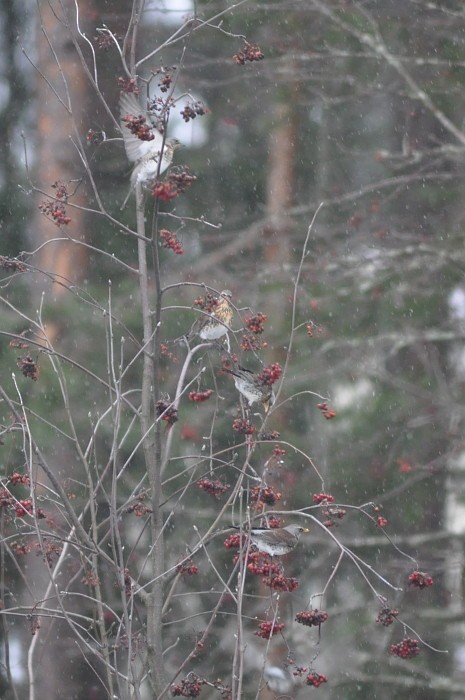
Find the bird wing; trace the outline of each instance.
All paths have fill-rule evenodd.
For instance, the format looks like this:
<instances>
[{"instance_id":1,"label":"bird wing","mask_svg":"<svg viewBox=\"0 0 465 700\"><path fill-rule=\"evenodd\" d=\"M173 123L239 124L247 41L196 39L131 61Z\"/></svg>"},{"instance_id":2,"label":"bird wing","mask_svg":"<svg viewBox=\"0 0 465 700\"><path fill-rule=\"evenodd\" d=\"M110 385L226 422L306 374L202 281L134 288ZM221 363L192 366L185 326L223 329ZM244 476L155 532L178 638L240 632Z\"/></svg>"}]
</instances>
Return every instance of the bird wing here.
<instances>
[{"instance_id":1,"label":"bird wing","mask_svg":"<svg viewBox=\"0 0 465 700\"><path fill-rule=\"evenodd\" d=\"M122 93L120 97L120 121L124 142L125 149L128 159L132 162L136 162L148 155L161 151L163 140L162 136L155 127L151 128L154 139L146 141L140 139L127 128L126 122L122 121L122 117L132 116L136 117L141 116L145 117L149 126L151 122L146 110L143 110L137 98L134 94L126 93Z\"/></svg>"}]
</instances>

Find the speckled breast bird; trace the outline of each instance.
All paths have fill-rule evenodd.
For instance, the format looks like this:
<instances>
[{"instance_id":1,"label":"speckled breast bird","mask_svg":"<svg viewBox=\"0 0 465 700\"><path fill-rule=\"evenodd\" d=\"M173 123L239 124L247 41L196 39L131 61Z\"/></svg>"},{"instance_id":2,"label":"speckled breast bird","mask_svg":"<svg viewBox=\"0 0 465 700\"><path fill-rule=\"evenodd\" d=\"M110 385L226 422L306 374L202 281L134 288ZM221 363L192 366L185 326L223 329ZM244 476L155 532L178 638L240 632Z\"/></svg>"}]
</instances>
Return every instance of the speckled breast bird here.
<instances>
[{"instance_id":1,"label":"speckled breast bird","mask_svg":"<svg viewBox=\"0 0 465 700\"><path fill-rule=\"evenodd\" d=\"M296 524L291 524L281 528L276 528L272 529L266 528L251 528L248 533L253 544L261 551L271 556L282 556L289 553L297 546L300 537L302 533L310 532L309 529Z\"/></svg>"},{"instance_id":2,"label":"speckled breast bird","mask_svg":"<svg viewBox=\"0 0 465 700\"><path fill-rule=\"evenodd\" d=\"M215 340L226 336L228 351L230 350L229 339L227 334L231 324L234 312L230 302L233 294L228 290L221 291L218 303L209 316L203 315L195 321L188 335L188 339L197 334L201 339L206 341Z\"/></svg>"},{"instance_id":3,"label":"speckled breast bird","mask_svg":"<svg viewBox=\"0 0 465 700\"><path fill-rule=\"evenodd\" d=\"M122 93L120 97L120 122L126 154L130 162L134 163L130 181L131 185L130 190L121 208L125 206L130 195L135 188L137 183L144 185L153 180L167 169L172 161L175 150L182 145L176 138L166 139L163 144L163 136L152 124L147 112L142 109L137 98L134 94ZM148 133L155 137L151 140L142 140L127 127L128 122L122 120L129 117L134 118L145 117ZM161 162L159 163L161 151Z\"/></svg>"},{"instance_id":4,"label":"speckled breast bird","mask_svg":"<svg viewBox=\"0 0 465 700\"><path fill-rule=\"evenodd\" d=\"M239 366L234 369L223 368L225 372L230 373L233 377L236 388L247 400L250 406L256 402L260 402L263 406L266 413L275 401L275 395L271 385L264 383L256 373L243 367Z\"/></svg>"}]
</instances>

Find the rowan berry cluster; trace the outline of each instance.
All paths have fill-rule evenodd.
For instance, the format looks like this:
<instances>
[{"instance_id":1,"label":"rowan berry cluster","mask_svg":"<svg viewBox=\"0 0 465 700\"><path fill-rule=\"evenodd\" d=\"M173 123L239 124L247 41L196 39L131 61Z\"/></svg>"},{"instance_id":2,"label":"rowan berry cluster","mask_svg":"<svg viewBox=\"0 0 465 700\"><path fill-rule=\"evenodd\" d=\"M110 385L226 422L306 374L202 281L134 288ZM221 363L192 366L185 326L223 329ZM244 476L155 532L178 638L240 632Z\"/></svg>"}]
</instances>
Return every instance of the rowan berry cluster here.
<instances>
[{"instance_id":1,"label":"rowan berry cluster","mask_svg":"<svg viewBox=\"0 0 465 700\"><path fill-rule=\"evenodd\" d=\"M408 659L412 658L416 656L420 653L420 644L418 640L410 638L406 638L400 643L391 645L390 650L390 655L395 655L403 659Z\"/></svg>"},{"instance_id":2,"label":"rowan berry cluster","mask_svg":"<svg viewBox=\"0 0 465 700\"><path fill-rule=\"evenodd\" d=\"M200 391L191 391L188 396L189 400L193 401L198 403L207 401L211 396L214 393L213 390L208 389L210 390Z\"/></svg>"},{"instance_id":3,"label":"rowan berry cluster","mask_svg":"<svg viewBox=\"0 0 465 700\"><path fill-rule=\"evenodd\" d=\"M259 630L254 633L257 636L269 640L273 636L279 633L285 627L285 623L278 623L274 621L265 621L258 624Z\"/></svg>"},{"instance_id":4,"label":"rowan berry cluster","mask_svg":"<svg viewBox=\"0 0 465 700\"><path fill-rule=\"evenodd\" d=\"M215 309L219 302L218 297L208 291L204 297L200 297L194 300L194 306L198 306L199 308L203 310L207 313L212 313Z\"/></svg>"},{"instance_id":5,"label":"rowan berry cluster","mask_svg":"<svg viewBox=\"0 0 465 700\"><path fill-rule=\"evenodd\" d=\"M429 587L433 585L433 578L426 573L416 570L410 574L408 578L409 584L417 588L422 589Z\"/></svg>"},{"instance_id":6,"label":"rowan berry cluster","mask_svg":"<svg viewBox=\"0 0 465 700\"><path fill-rule=\"evenodd\" d=\"M280 433L277 431L271 431L267 432L264 432L259 434L258 438L263 441L267 441L278 440L280 437Z\"/></svg>"},{"instance_id":7,"label":"rowan berry cluster","mask_svg":"<svg viewBox=\"0 0 465 700\"><path fill-rule=\"evenodd\" d=\"M265 505L272 506L282 498L282 494L276 491L271 487L258 485L251 488L249 500L251 504L253 504L256 510L262 509Z\"/></svg>"},{"instance_id":8,"label":"rowan berry cluster","mask_svg":"<svg viewBox=\"0 0 465 700\"><path fill-rule=\"evenodd\" d=\"M236 533L231 535L224 541L224 545L226 549L240 549L246 541L246 537L240 533Z\"/></svg>"},{"instance_id":9,"label":"rowan berry cluster","mask_svg":"<svg viewBox=\"0 0 465 700\"><path fill-rule=\"evenodd\" d=\"M37 381L40 375L40 370L36 362L29 356L26 356L22 358L18 358L17 364L19 368L24 376L33 380L33 381Z\"/></svg>"},{"instance_id":10,"label":"rowan berry cluster","mask_svg":"<svg viewBox=\"0 0 465 700\"><path fill-rule=\"evenodd\" d=\"M325 622L328 618L328 613L317 609L313 609L297 613L295 618L296 622L309 627L314 626L318 627Z\"/></svg>"},{"instance_id":11,"label":"rowan berry cluster","mask_svg":"<svg viewBox=\"0 0 465 700\"><path fill-rule=\"evenodd\" d=\"M250 332L257 335L262 334L264 330L264 324L268 317L264 314L259 312L253 316L246 319L245 324Z\"/></svg>"},{"instance_id":12,"label":"rowan berry cluster","mask_svg":"<svg viewBox=\"0 0 465 700\"><path fill-rule=\"evenodd\" d=\"M34 515L34 512L32 500L31 498L18 500L12 503L16 517L23 517L27 515ZM40 519L46 518L46 514L42 509L38 508L35 513L36 517Z\"/></svg>"},{"instance_id":13,"label":"rowan berry cluster","mask_svg":"<svg viewBox=\"0 0 465 700\"><path fill-rule=\"evenodd\" d=\"M209 110L199 101L194 101L196 102L187 103L184 108L180 113L183 119L186 123L196 118L196 116L202 116L206 114Z\"/></svg>"},{"instance_id":14,"label":"rowan berry cluster","mask_svg":"<svg viewBox=\"0 0 465 700\"><path fill-rule=\"evenodd\" d=\"M248 420L237 417L233 422L232 426L233 430L241 434L248 435L252 435L256 432L256 428Z\"/></svg>"},{"instance_id":15,"label":"rowan berry cluster","mask_svg":"<svg viewBox=\"0 0 465 700\"><path fill-rule=\"evenodd\" d=\"M384 608L380 610L376 619L376 622L381 624L386 627L390 626L395 620L399 613L399 611L394 609Z\"/></svg>"},{"instance_id":16,"label":"rowan berry cluster","mask_svg":"<svg viewBox=\"0 0 465 700\"><path fill-rule=\"evenodd\" d=\"M230 487L230 485L222 482L220 479L212 480L204 478L197 481L197 485L200 489L204 491L210 495L217 497L221 495L227 491Z\"/></svg>"},{"instance_id":17,"label":"rowan berry cluster","mask_svg":"<svg viewBox=\"0 0 465 700\"><path fill-rule=\"evenodd\" d=\"M16 472L13 472L8 478L8 483L14 485L18 484L29 485L30 483L30 479L28 475L24 474L20 474Z\"/></svg>"},{"instance_id":18,"label":"rowan berry cluster","mask_svg":"<svg viewBox=\"0 0 465 700\"><path fill-rule=\"evenodd\" d=\"M299 582L296 578L292 577L286 577L281 574L278 575L267 577L263 579L263 583L269 587L280 592L291 592L297 589Z\"/></svg>"},{"instance_id":19,"label":"rowan berry cluster","mask_svg":"<svg viewBox=\"0 0 465 700\"><path fill-rule=\"evenodd\" d=\"M169 231L165 229L161 229L159 233L163 248L174 250L172 251L179 255L184 254L184 250L182 244L178 239L175 233Z\"/></svg>"},{"instance_id":20,"label":"rowan berry cluster","mask_svg":"<svg viewBox=\"0 0 465 700\"><path fill-rule=\"evenodd\" d=\"M134 94L139 94L139 88L137 85L137 81L135 78L127 79L121 76L117 78L117 83L119 88L122 92Z\"/></svg>"},{"instance_id":21,"label":"rowan berry cluster","mask_svg":"<svg viewBox=\"0 0 465 700\"><path fill-rule=\"evenodd\" d=\"M184 679L178 684L171 687L171 692L173 696L179 696L192 698L197 697L200 693L205 682L205 681L195 674L191 673L189 676Z\"/></svg>"},{"instance_id":22,"label":"rowan berry cluster","mask_svg":"<svg viewBox=\"0 0 465 700\"><path fill-rule=\"evenodd\" d=\"M198 568L191 559L189 559L176 567L176 572L183 575L193 576L198 574L199 569Z\"/></svg>"},{"instance_id":23,"label":"rowan berry cluster","mask_svg":"<svg viewBox=\"0 0 465 700\"><path fill-rule=\"evenodd\" d=\"M162 416L162 420L166 421L169 427L173 425L178 421L177 409L170 405L168 401L163 400L159 400L156 404L156 412L158 417Z\"/></svg>"},{"instance_id":24,"label":"rowan berry cluster","mask_svg":"<svg viewBox=\"0 0 465 700\"><path fill-rule=\"evenodd\" d=\"M313 494L312 498L313 502L317 504L324 503L329 503L334 502L335 499L333 495L327 493L321 492L320 493L314 494Z\"/></svg>"},{"instance_id":25,"label":"rowan berry cluster","mask_svg":"<svg viewBox=\"0 0 465 700\"><path fill-rule=\"evenodd\" d=\"M43 201L38 207L41 212L46 216L50 217L57 226L63 225L67 225L71 222L71 218L66 215L66 210L64 205L62 202L50 201Z\"/></svg>"},{"instance_id":26,"label":"rowan berry cluster","mask_svg":"<svg viewBox=\"0 0 465 700\"><path fill-rule=\"evenodd\" d=\"M307 677L306 680L306 684L310 686L316 687L316 688L323 684L327 682L327 678L325 675L319 674L315 672L311 672Z\"/></svg>"},{"instance_id":27,"label":"rowan berry cluster","mask_svg":"<svg viewBox=\"0 0 465 700\"><path fill-rule=\"evenodd\" d=\"M152 512L152 509L144 504L143 500L144 501L146 497L146 494L139 494L137 497L135 502L126 508L126 513L133 513L137 517L141 517L147 514Z\"/></svg>"},{"instance_id":28,"label":"rowan berry cluster","mask_svg":"<svg viewBox=\"0 0 465 700\"><path fill-rule=\"evenodd\" d=\"M8 271L17 272L26 272L26 266L21 262L13 258L6 256L0 255L0 268Z\"/></svg>"},{"instance_id":29,"label":"rowan berry cluster","mask_svg":"<svg viewBox=\"0 0 465 700\"><path fill-rule=\"evenodd\" d=\"M270 386L276 382L280 377L282 373L282 366L278 363L272 363L269 367L265 367L257 376L258 380L264 385L268 385Z\"/></svg>"},{"instance_id":30,"label":"rowan berry cluster","mask_svg":"<svg viewBox=\"0 0 465 700\"><path fill-rule=\"evenodd\" d=\"M330 420L336 416L336 412L334 410L330 409L327 403L319 403L321 404L317 404L317 406L322 412L323 416L326 420Z\"/></svg>"},{"instance_id":31,"label":"rowan berry cluster","mask_svg":"<svg viewBox=\"0 0 465 700\"><path fill-rule=\"evenodd\" d=\"M264 57L264 54L257 45L251 44L245 41L244 47L232 56L237 65L243 65L247 62L261 61Z\"/></svg>"},{"instance_id":32,"label":"rowan berry cluster","mask_svg":"<svg viewBox=\"0 0 465 700\"><path fill-rule=\"evenodd\" d=\"M256 551L249 551L247 557L247 570L254 575L267 576L276 576L282 574L282 567L278 564L274 562L272 557L264 552Z\"/></svg>"},{"instance_id":33,"label":"rowan berry cluster","mask_svg":"<svg viewBox=\"0 0 465 700\"><path fill-rule=\"evenodd\" d=\"M121 118L121 121L125 123L125 127L129 129L134 136L143 141L150 141L155 138L151 124L147 124L147 120L144 116L140 115L138 117L129 114Z\"/></svg>"}]
</instances>

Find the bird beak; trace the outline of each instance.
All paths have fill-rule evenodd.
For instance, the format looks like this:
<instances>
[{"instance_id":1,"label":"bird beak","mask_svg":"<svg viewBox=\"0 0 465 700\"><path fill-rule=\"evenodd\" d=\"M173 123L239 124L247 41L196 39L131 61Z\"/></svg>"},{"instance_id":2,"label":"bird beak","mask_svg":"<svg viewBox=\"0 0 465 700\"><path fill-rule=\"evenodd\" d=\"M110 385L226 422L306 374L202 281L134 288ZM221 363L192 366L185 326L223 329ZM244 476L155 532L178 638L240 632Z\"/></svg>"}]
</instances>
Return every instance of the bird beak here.
<instances>
[{"instance_id":1,"label":"bird beak","mask_svg":"<svg viewBox=\"0 0 465 700\"><path fill-rule=\"evenodd\" d=\"M303 532L307 533L311 531L310 530L309 528L305 528L304 527Z\"/></svg>"}]
</instances>

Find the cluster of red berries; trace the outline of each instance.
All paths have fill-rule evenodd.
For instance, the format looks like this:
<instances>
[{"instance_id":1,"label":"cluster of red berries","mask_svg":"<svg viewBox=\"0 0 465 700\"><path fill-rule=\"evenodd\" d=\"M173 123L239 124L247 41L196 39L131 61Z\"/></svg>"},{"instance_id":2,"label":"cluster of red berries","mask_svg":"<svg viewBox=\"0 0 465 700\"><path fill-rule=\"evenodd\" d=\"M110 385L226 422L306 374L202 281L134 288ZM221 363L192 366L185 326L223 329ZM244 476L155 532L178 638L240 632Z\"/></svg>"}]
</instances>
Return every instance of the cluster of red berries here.
<instances>
[{"instance_id":1,"label":"cluster of red berries","mask_svg":"<svg viewBox=\"0 0 465 700\"><path fill-rule=\"evenodd\" d=\"M33 381L37 381L40 375L40 370L36 362L29 356L26 356L22 358L18 358L17 364L19 368L24 376L33 380Z\"/></svg>"},{"instance_id":2,"label":"cluster of red berries","mask_svg":"<svg viewBox=\"0 0 465 700\"><path fill-rule=\"evenodd\" d=\"M282 366L278 363L272 363L269 367L265 367L257 376L258 381L265 385L271 385L275 383L280 377L282 373Z\"/></svg>"},{"instance_id":3,"label":"cluster of red berries","mask_svg":"<svg viewBox=\"0 0 465 700\"><path fill-rule=\"evenodd\" d=\"M135 503L132 504L126 508L126 513L132 513L138 517L142 517L148 513L152 513L152 509L144 504L143 500L144 501L146 497L146 494L139 494L136 499Z\"/></svg>"},{"instance_id":4,"label":"cluster of red berries","mask_svg":"<svg viewBox=\"0 0 465 700\"><path fill-rule=\"evenodd\" d=\"M127 598L131 597L133 589L133 583L128 568L123 569L124 579L124 588L125 594Z\"/></svg>"},{"instance_id":5,"label":"cluster of red berries","mask_svg":"<svg viewBox=\"0 0 465 700\"><path fill-rule=\"evenodd\" d=\"M56 190L56 198L66 203L68 200L69 195L68 190L66 184L62 182L57 180L50 186Z\"/></svg>"},{"instance_id":6,"label":"cluster of red berries","mask_svg":"<svg viewBox=\"0 0 465 700\"><path fill-rule=\"evenodd\" d=\"M330 507L323 510L323 514L329 519L323 523L325 527L333 527L335 524L335 520L344 518L347 513L345 509L337 507L337 508Z\"/></svg>"},{"instance_id":7,"label":"cluster of red berries","mask_svg":"<svg viewBox=\"0 0 465 700\"><path fill-rule=\"evenodd\" d=\"M43 540L42 546L38 541L36 544L36 548L42 555L46 560L50 567L53 563L53 560L58 558L62 552L63 547L58 545L54 542Z\"/></svg>"},{"instance_id":8,"label":"cluster of red berries","mask_svg":"<svg viewBox=\"0 0 465 700\"><path fill-rule=\"evenodd\" d=\"M395 620L399 613L399 611L394 609L384 608L380 610L376 619L376 622L381 624L386 627L390 626Z\"/></svg>"},{"instance_id":9,"label":"cluster of red berries","mask_svg":"<svg viewBox=\"0 0 465 700\"><path fill-rule=\"evenodd\" d=\"M11 544L11 548L15 555L21 556L29 554L32 549L32 546L28 544L22 542L20 543L14 542Z\"/></svg>"},{"instance_id":10,"label":"cluster of red berries","mask_svg":"<svg viewBox=\"0 0 465 700\"><path fill-rule=\"evenodd\" d=\"M263 579L263 583L267 586L271 588L280 592L293 592L299 586L299 582L296 578L292 577L286 577L280 574L279 575L267 577Z\"/></svg>"},{"instance_id":11,"label":"cluster of red berries","mask_svg":"<svg viewBox=\"0 0 465 700\"><path fill-rule=\"evenodd\" d=\"M41 212L52 219L54 223L58 226L63 225L67 225L71 222L71 218L66 215L66 210L63 202L49 201L43 201L38 207Z\"/></svg>"},{"instance_id":12,"label":"cluster of red berries","mask_svg":"<svg viewBox=\"0 0 465 700\"><path fill-rule=\"evenodd\" d=\"M271 515L266 517L266 524L269 529L272 529L282 527L284 524L284 520L274 515Z\"/></svg>"},{"instance_id":13,"label":"cluster of red berries","mask_svg":"<svg viewBox=\"0 0 465 700\"><path fill-rule=\"evenodd\" d=\"M280 457L285 455L286 454L286 450L278 445L275 445L273 449L272 454L275 457Z\"/></svg>"},{"instance_id":14,"label":"cluster of red berries","mask_svg":"<svg viewBox=\"0 0 465 700\"><path fill-rule=\"evenodd\" d=\"M274 562L272 557L265 553L259 551L249 552L247 558L247 570L254 575L267 576L276 576L282 574L282 569L280 565Z\"/></svg>"},{"instance_id":15,"label":"cluster of red berries","mask_svg":"<svg viewBox=\"0 0 465 700\"><path fill-rule=\"evenodd\" d=\"M16 339L12 339L9 343L9 348L27 349L30 347L29 343ZM0 268L1 266L1 260L0 262Z\"/></svg>"},{"instance_id":16,"label":"cluster of red berries","mask_svg":"<svg viewBox=\"0 0 465 700\"><path fill-rule=\"evenodd\" d=\"M321 493L313 494L312 498L313 502L317 504L324 503L329 503L334 502L335 499L333 495L323 492L319 492Z\"/></svg>"},{"instance_id":17,"label":"cluster of red berries","mask_svg":"<svg viewBox=\"0 0 465 700\"><path fill-rule=\"evenodd\" d=\"M165 343L161 343L160 346L160 354L170 360L174 363L178 363L179 361L177 357L174 353L170 351L168 347Z\"/></svg>"},{"instance_id":18,"label":"cluster of red berries","mask_svg":"<svg viewBox=\"0 0 465 700\"><path fill-rule=\"evenodd\" d=\"M416 656L420 653L420 644L418 640L410 638L406 638L400 643L391 645L390 650L390 654L398 656L403 659L408 659L412 658Z\"/></svg>"},{"instance_id":19,"label":"cluster of red berries","mask_svg":"<svg viewBox=\"0 0 465 700\"><path fill-rule=\"evenodd\" d=\"M34 513L33 509L32 498L19 500L14 502L14 509L16 517L23 517L26 515L33 515ZM37 518L42 519L46 518L45 512L39 508L36 512Z\"/></svg>"},{"instance_id":20,"label":"cluster of red berries","mask_svg":"<svg viewBox=\"0 0 465 700\"><path fill-rule=\"evenodd\" d=\"M327 678L325 675L319 674L315 672L310 672L312 673L309 673L306 679L306 684L310 686L316 687L316 688L323 684L327 682Z\"/></svg>"},{"instance_id":21,"label":"cluster of red berries","mask_svg":"<svg viewBox=\"0 0 465 700\"><path fill-rule=\"evenodd\" d=\"M259 630L254 633L257 636L269 640L273 636L277 634L285 627L285 623L278 623L274 621L265 621L258 624Z\"/></svg>"},{"instance_id":22,"label":"cluster of red berries","mask_svg":"<svg viewBox=\"0 0 465 700\"><path fill-rule=\"evenodd\" d=\"M30 483L30 479L28 475L24 474L20 474L16 472L13 472L8 478L8 483L11 484L15 484L13 485L20 484L29 485Z\"/></svg>"},{"instance_id":23,"label":"cluster of red berries","mask_svg":"<svg viewBox=\"0 0 465 700\"><path fill-rule=\"evenodd\" d=\"M317 609L313 609L297 613L295 618L296 622L306 626L314 626L318 627L325 622L328 618L328 613Z\"/></svg>"},{"instance_id":24,"label":"cluster of red berries","mask_svg":"<svg viewBox=\"0 0 465 700\"><path fill-rule=\"evenodd\" d=\"M227 491L231 485L223 483L220 479L212 480L204 478L197 481L197 485L200 489L204 491L210 495L217 497L221 495Z\"/></svg>"},{"instance_id":25,"label":"cluster of red berries","mask_svg":"<svg viewBox=\"0 0 465 700\"><path fill-rule=\"evenodd\" d=\"M198 306L199 308L203 310L207 313L212 313L215 309L219 302L219 298L213 294L208 291L204 297L200 297L194 300L194 306Z\"/></svg>"},{"instance_id":26,"label":"cluster of red berries","mask_svg":"<svg viewBox=\"0 0 465 700\"><path fill-rule=\"evenodd\" d=\"M264 329L264 324L268 317L264 313L258 312L255 316L250 317L245 320L245 324L250 332L257 335L263 333Z\"/></svg>"},{"instance_id":27,"label":"cluster of red berries","mask_svg":"<svg viewBox=\"0 0 465 700\"><path fill-rule=\"evenodd\" d=\"M315 333L320 336L324 335L325 332L323 327L314 323L315 322L309 321L310 322L306 324L306 330L307 334L309 337L313 337Z\"/></svg>"},{"instance_id":28,"label":"cluster of red berries","mask_svg":"<svg viewBox=\"0 0 465 700\"><path fill-rule=\"evenodd\" d=\"M277 431L270 431L268 432L264 432L259 434L258 439L259 437L259 440L267 441L278 440L280 437L280 433Z\"/></svg>"},{"instance_id":29,"label":"cluster of red berries","mask_svg":"<svg viewBox=\"0 0 465 700\"><path fill-rule=\"evenodd\" d=\"M143 141L152 141L155 137L151 125L147 124L147 120L144 116L140 115L138 117L129 114L121 118L121 121L125 123L125 127L129 129L134 136Z\"/></svg>"},{"instance_id":30,"label":"cluster of red berries","mask_svg":"<svg viewBox=\"0 0 465 700\"><path fill-rule=\"evenodd\" d=\"M399 457L396 461L399 466L399 471L402 473L408 473L412 471L412 465L407 461Z\"/></svg>"},{"instance_id":31,"label":"cluster of red berries","mask_svg":"<svg viewBox=\"0 0 465 700\"><path fill-rule=\"evenodd\" d=\"M185 190L198 178L189 172L188 167L183 167L172 171L165 180L157 180L152 187L151 190L153 197L166 201L170 201L186 191Z\"/></svg>"},{"instance_id":32,"label":"cluster of red berries","mask_svg":"<svg viewBox=\"0 0 465 700\"><path fill-rule=\"evenodd\" d=\"M132 78L131 79L127 79L121 76L117 78L117 83L119 88L122 92L134 94L139 94L139 90L136 79Z\"/></svg>"},{"instance_id":33,"label":"cluster of red berries","mask_svg":"<svg viewBox=\"0 0 465 700\"><path fill-rule=\"evenodd\" d=\"M382 528L386 527L387 526L389 521L383 516L379 515L376 520L378 526Z\"/></svg>"},{"instance_id":34,"label":"cluster of red berries","mask_svg":"<svg viewBox=\"0 0 465 700\"><path fill-rule=\"evenodd\" d=\"M92 129L88 129L86 136L86 141L88 145L98 146L106 140L105 132L101 131L97 132Z\"/></svg>"},{"instance_id":35,"label":"cluster of red berries","mask_svg":"<svg viewBox=\"0 0 465 700\"><path fill-rule=\"evenodd\" d=\"M171 692L173 696L180 696L192 698L193 697L198 697L201 691L205 681L199 677L195 674L191 673L189 676L184 679L178 684L171 687Z\"/></svg>"},{"instance_id":36,"label":"cluster of red berries","mask_svg":"<svg viewBox=\"0 0 465 700\"><path fill-rule=\"evenodd\" d=\"M167 401L163 400L159 400L156 404L156 412L158 417L162 416L162 420L166 421L170 427L175 424L178 420L177 409L170 405Z\"/></svg>"},{"instance_id":37,"label":"cluster of red berries","mask_svg":"<svg viewBox=\"0 0 465 700\"><path fill-rule=\"evenodd\" d=\"M247 332L242 334L240 343L240 347L243 351L247 352L256 351L262 350L268 346L267 342L262 341L255 335L249 332Z\"/></svg>"},{"instance_id":38,"label":"cluster of red berries","mask_svg":"<svg viewBox=\"0 0 465 700\"><path fill-rule=\"evenodd\" d=\"M173 77L172 73L176 71L176 66L169 67L162 66L153 72L153 76L159 76L159 81L157 85L162 93L166 93L170 87L173 81Z\"/></svg>"},{"instance_id":39,"label":"cluster of red berries","mask_svg":"<svg viewBox=\"0 0 465 700\"><path fill-rule=\"evenodd\" d=\"M250 493L250 500L251 504L254 504L256 510L262 509L265 505L272 506L282 498L282 494L276 491L271 487L258 485L251 488Z\"/></svg>"},{"instance_id":40,"label":"cluster of red berries","mask_svg":"<svg viewBox=\"0 0 465 700\"><path fill-rule=\"evenodd\" d=\"M408 578L409 584L417 588L422 589L433 585L433 578L426 573L416 570L410 574Z\"/></svg>"},{"instance_id":41,"label":"cluster of red berries","mask_svg":"<svg viewBox=\"0 0 465 700\"><path fill-rule=\"evenodd\" d=\"M224 542L225 549L240 549L245 542L246 539L245 536L239 533L230 535Z\"/></svg>"},{"instance_id":42,"label":"cluster of red berries","mask_svg":"<svg viewBox=\"0 0 465 700\"><path fill-rule=\"evenodd\" d=\"M103 50L107 51L114 46L113 37L109 34L105 32L98 35L93 38L99 50Z\"/></svg>"},{"instance_id":43,"label":"cluster of red berries","mask_svg":"<svg viewBox=\"0 0 465 700\"><path fill-rule=\"evenodd\" d=\"M84 575L81 579L81 583L89 587L94 588L100 584L100 580L96 573L94 569L90 568L85 571Z\"/></svg>"},{"instance_id":44,"label":"cluster of red berries","mask_svg":"<svg viewBox=\"0 0 465 700\"><path fill-rule=\"evenodd\" d=\"M196 116L203 116L209 111L200 101L196 101L191 103L186 104L184 108L180 113L183 119L186 123L196 118Z\"/></svg>"},{"instance_id":45,"label":"cluster of red berries","mask_svg":"<svg viewBox=\"0 0 465 700\"><path fill-rule=\"evenodd\" d=\"M243 65L247 62L259 61L263 59L264 55L258 46L247 42L245 42L244 47L232 56L237 65Z\"/></svg>"},{"instance_id":46,"label":"cluster of red berries","mask_svg":"<svg viewBox=\"0 0 465 700\"><path fill-rule=\"evenodd\" d=\"M188 396L189 400L193 401L194 402L204 402L208 400L214 392L213 391L213 390L208 389L210 390L200 391L191 391Z\"/></svg>"},{"instance_id":47,"label":"cluster of red berries","mask_svg":"<svg viewBox=\"0 0 465 700\"><path fill-rule=\"evenodd\" d=\"M176 234L165 229L161 229L159 233L162 244L164 248L173 250L174 253L180 255L184 254L184 250L182 244L177 237Z\"/></svg>"},{"instance_id":48,"label":"cluster of red berries","mask_svg":"<svg viewBox=\"0 0 465 700\"><path fill-rule=\"evenodd\" d=\"M6 256L0 255L0 268L8 271L17 272L26 272L26 266L21 262L15 259Z\"/></svg>"},{"instance_id":49,"label":"cluster of red berries","mask_svg":"<svg viewBox=\"0 0 465 700\"><path fill-rule=\"evenodd\" d=\"M233 422L232 426L233 430L241 434L248 435L252 435L256 432L256 428L248 420L237 417Z\"/></svg>"},{"instance_id":50,"label":"cluster of red berries","mask_svg":"<svg viewBox=\"0 0 465 700\"><path fill-rule=\"evenodd\" d=\"M316 406L321 410L323 415L326 420L330 420L336 416L336 412L334 410L330 409L327 403L321 403Z\"/></svg>"},{"instance_id":51,"label":"cluster of red berries","mask_svg":"<svg viewBox=\"0 0 465 700\"><path fill-rule=\"evenodd\" d=\"M176 567L176 572L183 575L193 576L198 574L199 569L198 568L191 559L189 559Z\"/></svg>"}]
</instances>

